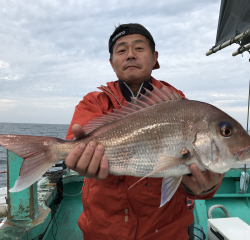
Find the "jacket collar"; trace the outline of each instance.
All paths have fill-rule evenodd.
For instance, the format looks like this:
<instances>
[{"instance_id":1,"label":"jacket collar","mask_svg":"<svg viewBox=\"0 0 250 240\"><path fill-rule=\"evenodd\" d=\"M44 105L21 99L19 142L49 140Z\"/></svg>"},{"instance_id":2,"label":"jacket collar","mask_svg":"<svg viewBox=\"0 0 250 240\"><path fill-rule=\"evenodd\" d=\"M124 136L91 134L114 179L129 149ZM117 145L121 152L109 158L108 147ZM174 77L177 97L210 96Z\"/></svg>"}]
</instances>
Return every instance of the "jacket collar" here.
<instances>
[{"instance_id":1,"label":"jacket collar","mask_svg":"<svg viewBox=\"0 0 250 240\"><path fill-rule=\"evenodd\" d=\"M137 98L141 95L139 94L145 94L145 88L151 91L153 90L153 88L151 84L152 80L151 79L151 77L149 81L146 81L142 82L139 90L137 94L136 95L134 94L126 83L121 81L122 80L118 80L119 85L122 93L126 100L126 101L130 102L131 101L131 97Z\"/></svg>"},{"instance_id":2,"label":"jacket collar","mask_svg":"<svg viewBox=\"0 0 250 240\"><path fill-rule=\"evenodd\" d=\"M97 88L99 89L109 96L110 100L111 100L114 107L114 108L118 109L122 106L126 105L126 101L127 101L122 92L119 82L119 80L112 82L107 82L107 86L102 86ZM152 85L157 86L155 87L161 88L161 84L163 83L164 84L170 87L172 87L172 86L166 83L162 82L162 83L152 77L151 78ZM185 98L185 97L182 92L176 90L181 93L181 97ZM152 87L149 83L148 85ZM148 89L147 86L146 88ZM144 88L143 90L145 91ZM142 91L141 93L143 93Z\"/></svg>"}]
</instances>

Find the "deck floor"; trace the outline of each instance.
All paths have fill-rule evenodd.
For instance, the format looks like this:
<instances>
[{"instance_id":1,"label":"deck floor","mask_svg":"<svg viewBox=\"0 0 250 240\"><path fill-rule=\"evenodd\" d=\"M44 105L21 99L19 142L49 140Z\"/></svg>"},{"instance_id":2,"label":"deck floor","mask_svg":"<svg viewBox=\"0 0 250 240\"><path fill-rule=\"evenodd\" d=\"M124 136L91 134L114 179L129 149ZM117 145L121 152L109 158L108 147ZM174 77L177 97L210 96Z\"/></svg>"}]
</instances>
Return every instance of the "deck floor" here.
<instances>
[{"instance_id":1,"label":"deck floor","mask_svg":"<svg viewBox=\"0 0 250 240\"><path fill-rule=\"evenodd\" d=\"M50 224L46 233L42 240L83 240L83 236L81 231L77 223L79 217L83 210L81 198L82 194L75 196L70 196L64 195L63 199L58 210ZM82 182L74 182L72 183L64 184L64 188L63 192L71 195L75 195L81 191Z\"/></svg>"}]
</instances>

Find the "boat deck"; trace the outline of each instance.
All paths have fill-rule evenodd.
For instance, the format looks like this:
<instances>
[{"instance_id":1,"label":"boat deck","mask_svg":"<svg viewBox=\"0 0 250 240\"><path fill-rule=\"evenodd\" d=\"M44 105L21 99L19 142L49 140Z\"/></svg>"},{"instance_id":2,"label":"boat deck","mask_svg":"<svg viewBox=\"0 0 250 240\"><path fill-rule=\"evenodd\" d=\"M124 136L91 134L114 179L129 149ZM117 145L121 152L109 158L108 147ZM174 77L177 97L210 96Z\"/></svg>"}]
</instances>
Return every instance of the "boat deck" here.
<instances>
[{"instance_id":1,"label":"boat deck","mask_svg":"<svg viewBox=\"0 0 250 240\"><path fill-rule=\"evenodd\" d=\"M79 239L79 240L83 239L82 233L78 226L77 222L79 217L83 210L82 201L81 202L82 193L80 193L82 189L83 181L83 177L79 177L76 173L72 173L63 179L63 192L65 193L61 202L59 205L55 204L56 199L52 198L50 201L52 202L48 205L52 210L52 219L45 234L41 240L62 240Z\"/></svg>"}]
</instances>

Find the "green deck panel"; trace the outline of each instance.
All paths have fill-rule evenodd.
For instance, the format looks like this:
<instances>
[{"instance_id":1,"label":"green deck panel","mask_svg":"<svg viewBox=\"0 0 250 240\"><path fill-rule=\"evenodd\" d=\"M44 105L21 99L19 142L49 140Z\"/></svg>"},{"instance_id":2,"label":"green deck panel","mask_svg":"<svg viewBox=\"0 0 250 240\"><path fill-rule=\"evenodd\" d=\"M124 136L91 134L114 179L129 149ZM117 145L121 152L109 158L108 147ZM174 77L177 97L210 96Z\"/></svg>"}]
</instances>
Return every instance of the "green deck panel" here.
<instances>
[{"instance_id":1,"label":"green deck panel","mask_svg":"<svg viewBox=\"0 0 250 240\"><path fill-rule=\"evenodd\" d=\"M194 214L194 219L196 224L200 224L202 226L207 238L207 227L208 211L211 206L216 205L222 205L228 210L230 217L238 217L245 222L250 225L250 185L246 194L239 194L239 180L243 169L233 169L226 173L224 178L220 187L212 199L204 200L195 200L195 207L193 212ZM213 210L212 217L215 218L226 218L225 213L220 209L218 208ZM247 169L248 174L250 175L250 170Z\"/></svg>"},{"instance_id":2,"label":"green deck panel","mask_svg":"<svg viewBox=\"0 0 250 240\"><path fill-rule=\"evenodd\" d=\"M42 187L42 191L38 191L38 204L40 212L49 212L48 215L44 214L45 218L41 219L42 215L39 215L40 219L38 218L32 222L28 221L13 221L9 223L13 224L17 226L12 226L7 224L2 228L0 230L0 239L7 240L28 240L37 240L39 235L41 237L38 239L49 240L58 240L83 239L82 233L78 226L77 222L79 217L83 210L82 201L82 193L80 193L82 189L83 181L84 177L80 177L77 173L69 173L64 176L63 181L63 193L70 195L75 195L73 196L69 196L65 195L60 205L55 205L54 200L56 199L57 191L56 187L52 186L46 186L46 182ZM45 188L50 191L43 191ZM27 228L28 234L25 231Z\"/></svg>"},{"instance_id":3,"label":"green deck panel","mask_svg":"<svg viewBox=\"0 0 250 240\"><path fill-rule=\"evenodd\" d=\"M207 211L206 200L195 200L195 207L193 211L194 217L194 222L202 226L205 234L207 237L207 219L208 219L207 215Z\"/></svg>"},{"instance_id":4,"label":"green deck panel","mask_svg":"<svg viewBox=\"0 0 250 240\"><path fill-rule=\"evenodd\" d=\"M57 211L50 224L45 235L42 240L71 240L75 239L79 240L83 239L82 233L77 223L79 217L83 210L82 201L81 202L82 192L80 195L79 192L81 191L83 182L81 180L82 178L73 175L73 181L75 177L76 182L70 182L64 185L63 192L69 195L77 195L75 196L69 196L65 195L60 205L60 207Z\"/></svg>"},{"instance_id":5,"label":"green deck panel","mask_svg":"<svg viewBox=\"0 0 250 240\"><path fill-rule=\"evenodd\" d=\"M19 221L11 220L10 220L6 223L0 228L0 239L3 240L33 240L37 238L37 237L45 232L47 227L49 224L51 217L50 209L49 208L43 209L46 207L41 207L39 208L40 212L40 216L35 219L32 222L23 220L23 221L17 220Z\"/></svg>"},{"instance_id":6,"label":"green deck panel","mask_svg":"<svg viewBox=\"0 0 250 240\"><path fill-rule=\"evenodd\" d=\"M41 202L38 207L37 190L37 185L36 183L20 192L8 192L8 197L9 201L8 208L8 216L7 221L0 229L0 240L16 240L29 239L27 240L36 239L41 234L45 232L51 218L51 210ZM14 186L15 182L19 176L19 174L23 161L23 159L17 156L9 150L7 153L8 160L7 158L8 173L7 184L8 190Z\"/></svg>"},{"instance_id":7,"label":"green deck panel","mask_svg":"<svg viewBox=\"0 0 250 240\"><path fill-rule=\"evenodd\" d=\"M9 205L8 206L8 219L13 218L11 219L16 220L33 221L31 220L38 216L39 212L38 213L37 194L37 186L38 185L34 184L33 185L19 192L8 192ZM23 159L19 157L10 151L7 152L8 162L8 180L7 184L9 189L13 187L15 183L19 176L19 174L23 161Z\"/></svg>"}]
</instances>

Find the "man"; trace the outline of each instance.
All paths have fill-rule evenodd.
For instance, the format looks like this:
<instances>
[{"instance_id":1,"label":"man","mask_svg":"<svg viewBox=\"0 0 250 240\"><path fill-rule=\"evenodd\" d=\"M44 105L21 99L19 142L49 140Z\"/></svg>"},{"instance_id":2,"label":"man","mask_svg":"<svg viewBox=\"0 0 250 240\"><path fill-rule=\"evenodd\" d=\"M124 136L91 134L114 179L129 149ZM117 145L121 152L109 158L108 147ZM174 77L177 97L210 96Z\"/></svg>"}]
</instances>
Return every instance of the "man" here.
<instances>
[{"instance_id":1,"label":"man","mask_svg":"<svg viewBox=\"0 0 250 240\"><path fill-rule=\"evenodd\" d=\"M195 164L190 166L192 177L184 176L182 183L170 201L159 209L160 202L162 178L145 178L129 190L127 189L140 178L129 176L116 176L108 175L108 160L104 154L104 146L91 141L88 145L80 144L69 154L65 161L69 168L88 178L84 190L82 199L84 210L79 219L78 223L83 233L85 240L99 239L112 240L138 239L143 240L159 240L168 239L188 240L188 226L193 222L193 215L187 207L187 197L203 199L210 198L214 195L224 175L209 172L201 173ZM144 93L144 87L152 91L151 83L157 87L162 85L150 75L152 70L160 67L158 61L158 53L155 49L155 43L150 33L140 24L124 24L117 27L109 40L110 63L119 80L114 82L109 82L106 87L101 87L102 92L93 92L86 95L76 108L66 139L78 138L84 134L82 128L86 123L93 119L109 112L113 109L118 109L133 97L138 97L138 92ZM185 95L180 91L176 90L183 99ZM161 82L168 87L173 87L167 83Z\"/></svg>"}]
</instances>

